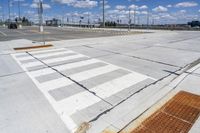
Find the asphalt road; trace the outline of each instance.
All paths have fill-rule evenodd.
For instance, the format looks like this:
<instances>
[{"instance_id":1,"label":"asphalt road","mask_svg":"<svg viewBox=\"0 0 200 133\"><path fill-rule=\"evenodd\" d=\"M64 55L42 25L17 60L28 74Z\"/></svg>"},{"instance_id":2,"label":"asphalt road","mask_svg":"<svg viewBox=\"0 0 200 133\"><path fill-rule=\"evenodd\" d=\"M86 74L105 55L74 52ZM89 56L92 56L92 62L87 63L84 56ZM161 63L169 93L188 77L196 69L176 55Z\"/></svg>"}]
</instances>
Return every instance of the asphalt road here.
<instances>
[{"instance_id":1,"label":"asphalt road","mask_svg":"<svg viewBox=\"0 0 200 133\"><path fill-rule=\"evenodd\" d=\"M44 34L39 33L38 31L38 27L33 26L31 27L24 27L21 29L15 29L13 30L1 27L0 28L0 41L5 41L19 39L26 39L39 42L43 41L43 38L46 41L54 41L63 40L74 39L89 38L104 37L111 36L124 35L131 34L126 31L110 31L106 30L106 31L95 29L82 28L82 29L75 28L71 28L63 27L65 28L53 27L44 27ZM133 34L135 33L131 33Z\"/></svg>"}]
</instances>

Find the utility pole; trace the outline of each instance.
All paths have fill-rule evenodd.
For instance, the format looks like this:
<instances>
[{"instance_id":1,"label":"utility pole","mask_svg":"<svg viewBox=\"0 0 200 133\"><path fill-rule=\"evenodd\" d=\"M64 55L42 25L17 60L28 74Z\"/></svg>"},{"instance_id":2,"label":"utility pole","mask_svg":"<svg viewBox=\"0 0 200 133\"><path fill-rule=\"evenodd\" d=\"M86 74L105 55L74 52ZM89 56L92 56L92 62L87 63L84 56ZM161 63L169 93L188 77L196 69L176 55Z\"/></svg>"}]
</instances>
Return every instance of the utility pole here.
<instances>
[{"instance_id":1,"label":"utility pole","mask_svg":"<svg viewBox=\"0 0 200 133\"><path fill-rule=\"evenodd\" d=\"M129 25L128 31L130 31L131 27L131 9L129 7L129 23L128 21Z\"/></svg>"},{"instance_id":2,"label":"utility pole","mask_svg":"<svg viewBox=\"0 0 200 133\"><path fill-rule=\"evenodd\" d=\"M42 2L43 1L39 0L38 7L39 21L39 31L42 32L43 32L43 14L42 16L43 12L43 7Z\"/></svg>"},{"instance_id":3,"label":"utility pole","mask_svg":"<svg viewBox=\"0 0 200 133\"><path fill-rule=\"evenodd\" d=\"M198 15L199 13L198 17L199 15L199 22L200 20L200 10L198 10Z\"/></svg>"},{"instance_id":4,"label":"utility pole","mask_svg":"<svg viewBox=\"0 0 200 133\"><path fill-rule=\"evenodd\" d=\"M64 17L65 13L64 14L65 10L63 6L62 7L62 13L63 11L62 20L62 24L61 24L63 28L64 26L64 22L65 24L64 20L65 16Z\"/></svg>"},{"instance_id":5,"label":"utility pole","mask_svg":"<svg viewBox=\"0 0 200 133\"><path fill-rule=\"evenodd\" d=\"M88 11L88 28L90 28L90 13Z\"/></svg>"},{"instance_id":6,"label":"utility pole","mask_svg":"<svg viewBox=\"0 0 200 133\"><path fill-rule=\"evenodd\" d=\"M138 14L138 27L140 24L140 16Z\"/></svg>"},{"instance_id":7,"label":"utility pole","mask_svg":"<svg viewBox=\"0 0 200 133\"><path fill-rule=\"evenodd\" d=\"M21 13L20 4L20 0L18 0L18 10L19 20L21 17Z\"/></svg>"},{"instance_id":8,"label":"utility pole","mask_svg":"<svg viewBox=\"0 0 200 133\"><path fill-rule=\"evenodd\" d=\"M10 0L8 0L8 11L9 17L8 24L10 24L10 18L11 20L10 11Z\"/></svg>"},{"instance_id":9,"label":"utility pole","mask_svg":"<svg viewBox=\"0 0 200 133\"><path fill-rule=\"evenodd\" d=\"M136 25L136 7L134 7L134 25Z\"/></svg>"},{"instance_id":10,"label":"utility pole","mask_svg":"<svg viewBox=\"0 0 200 133\"><path fill-rule=\"evenodd\" d=\"M147 11L147 28L149 28L149 21L150 15L149 11Z\"/></svg>"},{"instance_id":11,"label":"utility pole","mask_svg":"<svg viewBox=\"0 0 200 133\"><path fill-rule=\"evenodd\" d=\"M4 22L4 7L3 2L4 4L3 0L2 1L1 6L0 7L2 8L0 8L2 12L2 22Z\"/></svg>"},{"instance_id":12,"label":"utility pole","mask_svg":"<svg viewBox=\"0 0 200 133\"><path fill-rule=\"evenodd\" d=\"M43 26L43 4L41 0L39 0L38 7L39 21L39 32L43 32L42 33L43 44L45 45L44 31Z\"/></svg>"},{"instance_id":13,"label":"utility pole","mask_svg":"<svg viewBox=\"0 0 200 133\"><path fill-rule=\"evenodd\" d=\"M103 28L105 28L105 0L103 0L102 5L103 3Z\"/></svg>"}]
</instances>

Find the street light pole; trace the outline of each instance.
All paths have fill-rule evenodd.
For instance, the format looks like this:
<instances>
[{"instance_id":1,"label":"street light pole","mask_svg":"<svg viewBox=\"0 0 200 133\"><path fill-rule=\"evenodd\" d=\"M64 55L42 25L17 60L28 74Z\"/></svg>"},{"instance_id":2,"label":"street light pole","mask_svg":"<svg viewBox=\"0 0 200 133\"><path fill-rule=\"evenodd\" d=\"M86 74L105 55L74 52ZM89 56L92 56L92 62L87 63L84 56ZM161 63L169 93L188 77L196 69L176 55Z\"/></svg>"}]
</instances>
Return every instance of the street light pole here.
<instances>
[{"instance_id":1,"label":"street light pole","mask_svg":"<svg viewBox=\"0 0 200 133\"><path fill-rule=\"evenodd\" d=\"M105 26L105 0L103 0L102 5L103 3L103 29Z\"/></svg>"}]
</instances>

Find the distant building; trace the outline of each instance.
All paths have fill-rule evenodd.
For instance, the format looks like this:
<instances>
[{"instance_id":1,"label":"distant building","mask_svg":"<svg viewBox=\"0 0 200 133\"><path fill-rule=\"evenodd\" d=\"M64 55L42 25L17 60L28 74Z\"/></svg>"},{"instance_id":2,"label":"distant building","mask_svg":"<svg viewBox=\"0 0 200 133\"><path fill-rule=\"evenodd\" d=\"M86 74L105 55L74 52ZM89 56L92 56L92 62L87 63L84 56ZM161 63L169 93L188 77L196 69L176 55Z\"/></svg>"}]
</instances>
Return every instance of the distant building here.
<instances>
[{"instance_id":1,"label":"distant building","mask_svg":"<svg viewBox=\"0 0 200 133\"><path fill-rule=\"evenodd\" d=\"M53 18L52 20L46 20L46 25L49 26L61 26L61 20Z\"/></svg>"},{"instance_id":2,"label":"distant building","mask_svg":"<svg viewBox=\"0 0 200 133\"><path fill-rule=\"evenodd\" d=\"M193 22L188 22L188 26L189 25L192 27L200 27L200 21L191 21Z\"/></svg>"}]
</instances>

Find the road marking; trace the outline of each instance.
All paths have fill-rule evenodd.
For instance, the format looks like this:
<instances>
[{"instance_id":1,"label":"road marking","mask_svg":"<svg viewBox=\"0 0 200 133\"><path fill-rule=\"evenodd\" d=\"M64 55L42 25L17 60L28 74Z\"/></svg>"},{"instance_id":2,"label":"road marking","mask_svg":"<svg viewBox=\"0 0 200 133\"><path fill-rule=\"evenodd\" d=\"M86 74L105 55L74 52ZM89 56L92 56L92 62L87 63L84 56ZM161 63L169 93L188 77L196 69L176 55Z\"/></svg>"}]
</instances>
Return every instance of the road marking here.
<instances>
[{"instance_id":1,"label":"road marking","mask_svg":"<svg viewBox=\"0 0 200 133\"><path fill-rule=\"evenodd\" d=\"M73 51L66 51L62 52L64 51L60 51L58 52L46 54L34 55L36 58L41 58L55 56L67 54L74 53Z\"/></svg>"},{"instance_id":2,"label":"road marking","mask_svg":"<svg viewBox=\"0 0 200 133\"><path fill-rule=\"evenodd\" d=\"M112 95L117 93L129 87L147 79L147 77L138 73L137 75L136 73L134 74L132 73L121 77L105 83L97 86L91 89L91 91L95 92L96 94L102 98L106 98L112 96Z\"/></svg>"},{"instance_id":3,"label":"road marking","mask_svg":"<svg viewBox=\"0 0 200 133\"><path fill-rule=\"evenodd\" d=\"M59 71L65 71L63 70L73 69L78 67L85 66L96 63L100 62L99 60L93 59L89 59L91 60L82 61L68 64L56 66L54 67L53 68ZM35 77L51 74L56 72L51 70L53 69L49 68L44 68L46 69L41 69L36 71L30 72L33 77Z\"/></svg>"},{"instance_id":4,"label":"road marking","mask_svg":"<svg viewBox=\"0 0 200 133\"><path fill-rule=\"evenodd\" d=\"M22 57L18 58L18 60L22 61L31 60L29 59L34 59L34 57L30 56L27 54L27 56Z\"/></svg>"},{"instance_id":5,"label":"road marking","mask_svg":"<svg viewBox=\"0 0 200 133\"><path fill-rule=\"evenodd\" d=\"M139 74L129 74L113 80L112 80L94 87L95 88L89 89L97 95L104 99L109 97L129 87L147 79L147 77L143 75ZM61 110L65 110L68 114L69 115L71 115L77 111L75 110L81 110L99 102L101 100L99 99L95 99L86 92L88 91L84 91L84 92L79 93L71 96L71 97L63 99L64 100L58 101L59 106L63 109ZM63 105L65 105L70 105L67 107ZM89 101L87 100L90 99ZM69 107L71 108L68 108Z\"/></svg>"},{"instance_id":6,"label":"road marking","mask_svg":"<svg viewBox=\"0 0 200 133\"><path fill-rule=\"evenodd\" d=\"M31 67L45 65L39 61L35 60L34 62L30 62L22 64L21 65L26 68Z\"/></svg>"},{"instance_id":7,"label":"road marking","mask_svg":"<svg viewBox=\"0 0 200 133\"><path fill-rule=\"evenodd\" d=\"M46 50L42 50L30 52L32 54L44 54L48 52L53 52L60 51L64 50L63 51L67 49L64 48L60 48L56 49L52 49Z\"/></svg>"},{"instance_id":8,"label":"road marking","mask_svg":"<svg viewBox=\"0 0 200 133\"><path fill-rule=\"evenodd\" d=\"M73 82L65 77L61 77L63 78L59 78L52 80L42 83L41 83L39 87L44 90L48 92L48 91L56 89L62 87L67 86L74 83L75 82Z\"/></svg>"},{"instance_id":9,"label":"road marking","mask_svg":"<svg viewBox=\"0 0 200 133\"><path fill-rule=\"evenodd\" d=\"M61 52L63 51L57 51L59 52L45 54L33 55L37 58L41 58L54 56L67 54L71 53L75 53L72 51L67 51ZM33 57L29 56L25 57L23 57L19 58L20 61L24 61L32 59L35 59Z\"/></svg>"},{"instance_id":10,"label":"road marking","mask_svg":"<svg viewBox=\"0 0 200 133\"><path fill-rule=\"evenodd\" d=\"M93 77L113 71L118 69L118 67L110 65L106 65L108 66L93 69L79 73L72 75L67 76L69 77L77 81L77 82L92 78ZM65 77L61 77L63 78L59 78L52 80L50 80L40 84L40 88L44 89L48 91L62 87L67 86L74 83L75 82L73 82Z\"/></svg>"},{"instance_id":11,"label":"road marking","mask_svg":"<svg viewBox=\"0 0 200 133\"><path fill-rule=\"evenodd\" d=\"M101 102L101 99L95 96L90 93L87 92L87 91L83 91L85 92L79 93L68 98L64 99L60 101L58 101L58 108L62 109L60 110L65 110L65 113L69 116L76 112L76 111L81 110L94 104L99 102L100 100Z\"/></svg>"},{"instance_id":12,"label":"road marking","mask_svg":"<svg viewBox=\"0 0 200 133\"><path fill-rule=\"evenodd\" d=\"M33 81L39 89L44 95L48 100L58 114L71 132L75 132L77 125L70 116L75 113L99 102L103 99L105 99L125 89L145 80L149 78L154 79L147 76L133 71L107 63L97 59L91 59L63 65L52 67L59 71L80 67L99 62L107 64L108 65L104 66L87 70L74 74L67 76L69 77L77 82L86 81L91 78L111 72L120 69L124 70L131 73L125 75L108 81L104 83L97 85L89 90L93 92L97 95L95 95L87 91L86 90L75 94L59 101L56 101L53 97L48 91L67 86L74 84L74 82L65 77L59 78L41 83L37 81L36 77L53 73L56 72L50 68L47 68L35 71L30 72L26 69L29 67L32 67L40 65L45 65L38 61L24 64L19 62L20 60L30 58L28 57L19 58L15 57L20 54L12 54L13 57L17 62L24 70ZM59 55L63 52L58 52L59 51L67 52L69 50L62 48L64 49L55 49L30 52L33 54L39 54L32 56L43 57L55 55ZM86 57L91 58L89 57L75 52L73 52L77 54L72 56L53 58L41 60L44 62L47 63L53 63L82 57ZM53 53L47 53L51 51Z\"/></svg>"},{"instance_id":13,"label":"road marking","mask_svg":"<svg viewBox=\"0 0 200 133\"><path fill-rule=\"evenodd\" d=\"M22 68L26 73L32 80L41 92L42 92L49 102L53 107L54 109L63 121L68 129L72 132L75 132L77 128L77 124L71 119L69 115L68 115L60 108L59 107L57 103L54 99L45 89L41 89L40 87L40 83L29 73L27 69L25 69L27 68L22 65L21 64L17 58L15 54L11 54L12 56L16 61Z\"/></svg>"},{"instance_id":14,"label":"road marking","mask_svg":"<svg viewBox=\"0 0 200 133\"><path fill-rule=\"evenodd\" d=\"M3 33L5 32L0 31L1 34L5 36L7 36L7 34Z\"/></svg>"},{"instance_id":15,"label":"road marking","mask_svg":"<svg viewBox=\"0 0 200 133\"><path fill-rule=\"evenodd\" d=\"M86 57L83 55L79 54L77 55L73 55L65 57L60 57L51 59L47 59L43 60L42 61L46 63L46 64L59 62L63 61L72 60L70 59L75 59L83 57Z\"/></svg>"},{"instance_id":16,"label":"road marking","mask_svg":"<svg viewBox=\"0 0 200 133\"><path fill-rule=\"evenodd\" d=\"M55 73L55 71L50 68L43 68L45 69L41 69L34 71L30 72L31 75L35 78L39 76L47 75L48 74Z\"/></svg>"},{"instance_id":17,"label":"road marking","mask_svg":"<svg viewBox=\"0 0 200 133\"><path fill-rule=\"evenodd\" d=\"M19 33L23 35L27 35L27 34L17 30L15 32Z\"/></svg>"},{"instance_id":18,"label":"road marking","mask_svg":"<svg viewBox=\"0 0 200 133\"><path fill-rule=\"evenodd\" d=\"M101 68L96 68L86 71L81 72L76 74L70 75L69 77L77 81L81 81L92 78L93 77L104 74L109 72L114 71L120 68L116 67L118 66L110 65L106 65L108 66L99 67Z\"/></svg>"},{"instance_id":19,"label":"road marking","mask_svg":"<svg viewBox=\"0 0 200 133\"><path fill-rule=\"evenodd\" d=\"M85 56L82 55L72 55L74 56L61 57L57 58L49 59L42 60L43 62L47 64L51 63L62 62L60 61L65 61L73 59L75 59L80 58ZM36 60L36 61L25 63L22 64L23 66L27 68L30 67L35 67L40 65L44 65L44 64Z\"/></svg>"}]
</instances>

